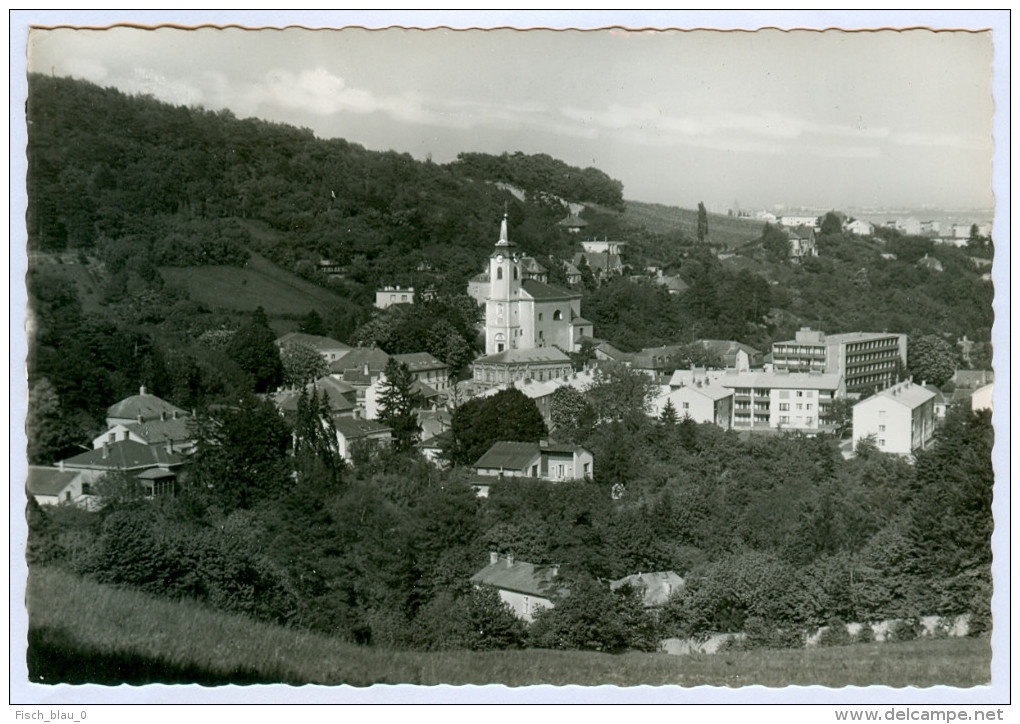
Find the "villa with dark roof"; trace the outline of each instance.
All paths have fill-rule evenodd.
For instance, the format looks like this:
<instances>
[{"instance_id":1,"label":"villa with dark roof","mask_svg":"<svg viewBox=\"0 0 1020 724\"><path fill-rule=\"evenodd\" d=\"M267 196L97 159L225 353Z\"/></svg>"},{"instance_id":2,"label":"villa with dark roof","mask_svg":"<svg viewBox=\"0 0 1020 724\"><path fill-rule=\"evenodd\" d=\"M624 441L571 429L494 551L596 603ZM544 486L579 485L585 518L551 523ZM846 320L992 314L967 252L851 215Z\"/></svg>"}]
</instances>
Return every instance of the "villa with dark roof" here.
<instances>
[{"instance_id":1,"label":"villa with dark roof","mask_svg":"<svg viewBox=\"0 0 1020 724\"><path fill-rule=\"evenodd\" d=\"M327 365L339 359L352 349L349 345L327 337L296 332L292 332L282 336L275 341L276 345L281 348L290 345L301 345L314 350L322 356Z\"/></svg>"},{"instance_id":2,"label":"villa with dark roof","mask_svg":"<svg viewBox=\"0 0 1020 724\"><path fill-rule=\"evenodd\" d=\"M475 474L470 481L480 496L487 496L490 486L508 478L530 478L553 482L572 480L590 479L593 473L593 457L590 451L578 445L558 443L549 439L536 442L497 441L474 464Z\"/></svg>"},{"instance_id":3,"label":"villa with dark roof","mask_svg":"<svg viewBox=\"0 0 1020 724\"><path fill-rule=\"evenodd\" d=\"M535 613L544 608L553 608L553 597L568 593L567 589L558 577L558 565L539 565L515 560L514 555L501 556L496 552L490 552L490 564L473 575L470 580L476 587L491 586L497 590L501 599L511 607L517 617L527 622L533 621Z\"/></svg>"},{"instance_id":4,"label":"villa with dark roof","mask_svg":"<svg viewBox=\"0 0 1020 724\"><path fill-rule=\"evenodd\" d=\"M148 393L146 387L142 386L138 395L130 396L113 405L107 409L106 422L109 427L121 424L139 423L156 420L176 419L186 417L186 412L154 395Z\"/></svg>"}]
</instances>

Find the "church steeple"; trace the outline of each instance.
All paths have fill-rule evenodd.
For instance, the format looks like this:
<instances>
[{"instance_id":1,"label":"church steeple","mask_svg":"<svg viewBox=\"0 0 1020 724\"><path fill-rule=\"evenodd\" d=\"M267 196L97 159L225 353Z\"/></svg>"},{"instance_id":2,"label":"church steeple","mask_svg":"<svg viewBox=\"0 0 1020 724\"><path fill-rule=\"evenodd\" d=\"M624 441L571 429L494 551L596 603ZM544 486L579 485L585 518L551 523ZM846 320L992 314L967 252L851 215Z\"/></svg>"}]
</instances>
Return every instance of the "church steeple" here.
<instances>
[{"instance_id":1,"label":"church steeple","mask_svg":"<svg viewBox=\"0 0 1020 724\"><path fill-rule=\"evenodd\" d=\"M497 247L507 247L516 246L508 240L507 222L507 216L506 211L501 221L499 240L495 243Z\"/></svg>"}]
</instances>

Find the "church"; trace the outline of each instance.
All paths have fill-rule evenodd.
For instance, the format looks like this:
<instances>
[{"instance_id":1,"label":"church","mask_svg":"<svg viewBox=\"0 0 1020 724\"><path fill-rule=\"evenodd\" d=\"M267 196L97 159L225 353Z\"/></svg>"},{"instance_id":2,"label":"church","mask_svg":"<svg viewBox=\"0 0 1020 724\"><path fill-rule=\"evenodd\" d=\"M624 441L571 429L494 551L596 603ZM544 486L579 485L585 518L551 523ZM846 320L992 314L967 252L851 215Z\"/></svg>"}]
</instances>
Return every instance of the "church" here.
<instances>
[{"instance_id":1,"label":"church","mask_svg":"<svg viewBox=\"0 0 1020 724\"><path fill-rule=\"evenodd\" d=\"M571 372L570 360L566 353L578 349L581 338L593 336L593 324L580 315L580 294L553 286L535 279L528 266L528 260L508 237L506 216L504 214L499 236L489 260L488 287L485 299L485 356L475 361L473 375L475 381L489 385L510 383L522 379L548 380L567 375Z\"/></svg>"}]
</instances>

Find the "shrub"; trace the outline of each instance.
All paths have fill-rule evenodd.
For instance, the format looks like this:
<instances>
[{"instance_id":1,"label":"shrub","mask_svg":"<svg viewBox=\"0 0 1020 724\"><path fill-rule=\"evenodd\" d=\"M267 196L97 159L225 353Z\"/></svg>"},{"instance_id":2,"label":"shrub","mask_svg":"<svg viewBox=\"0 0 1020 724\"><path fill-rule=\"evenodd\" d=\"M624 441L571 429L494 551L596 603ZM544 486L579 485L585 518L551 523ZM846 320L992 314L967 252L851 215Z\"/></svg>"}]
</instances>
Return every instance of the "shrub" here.
<instances>
[{"instance_id":1,"label":"shrub","mask_svg":"<svg viewBox=\"0 0 1020 724\"><path fill-rule=\"evenodd\" d=\"M886 635L886 642L901 642L912 641L918 638L923 632L923 626L919 620L915 619L903 619L894 621L890 625Z\"/></svg>"},{"instance_id":2,"label":"shrub","mask_svg":"<svg viewBox=\"0 0 1020 724\"><path fill-rule=\"evenodd\" d=\"M875 633L873 628L869 623L864 623L854 638L854 642L859 643L875 643Z\"/></svg>"},{"instance_id":3,"label":"shrub","mask_svg":"<svg viewBox=\"0 0 1020 724\"><path fill-rule=\"evenodd\" d=\"M829 620L819 639L819 646L841 646L846 645L852 642L851 637L847 630L846 623L838 617L834 617Z\"/></svg>"},{"instance_id":4,"label":"shrub","mask_svg":"<svg viewBox=\"0 0 1020 724\"><path fill-rule=\"evenodd\" d=\"M784 648L799 648L804 646L804 637L803 632L788 624L784 625L755 616L746 619L744 628L746 637L743 641L742 648L748 649L767 648L771 649Z\"/></svg>"}]
</instances>

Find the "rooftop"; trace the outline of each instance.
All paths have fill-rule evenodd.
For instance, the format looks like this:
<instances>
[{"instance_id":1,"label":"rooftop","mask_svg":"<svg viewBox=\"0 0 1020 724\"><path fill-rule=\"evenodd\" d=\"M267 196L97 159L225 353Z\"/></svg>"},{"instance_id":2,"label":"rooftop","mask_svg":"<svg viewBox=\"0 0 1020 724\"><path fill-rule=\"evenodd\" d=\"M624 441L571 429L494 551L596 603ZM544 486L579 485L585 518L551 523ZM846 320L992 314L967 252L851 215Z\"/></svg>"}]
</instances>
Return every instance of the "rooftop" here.
<instances>
[{"instance_id":1,"label":"rooftop","mask_svg":"<svg viewBox=\"0 0 1020 724\"><path fill-rule=\"evenodd\" d=\"M878 399L889 400L913 409L927 402L935 399L935 393L918 384L907 380L898 383L876 393L870 397L858 402L856 406L868 404Z\"/></svg>"},{"instance_id":2,"label":"rooftop","mask_svg":"<svg viewBox=\"0 0 1020 724\"><path fill-rule=\"evenodd\" d=\"M367 435L391 432L390 428L376 421L359 418L337 418L334 422L335 430L349 440L369 436Z\"/></svg>"},{"instance_id":3,"label":"rooftop","mask_svg":"<svg viewBox=\"0 0 1020 724\"><path fill-rule=\"evenodd\" d=\"M323 336L307 334L299 332L292 332L282 336L275 341L278 346L283 346L289 344L300 344L311 348L321 353L339 350L350 350L350 346L342 342Z\"/></svg>"},{"instance_id":4,"label":"rooftop","mask_svg":"<svg viewBox=\"0 0 1020 724\"><path fill-rule=\"evenodd\" d=\"M821 389L828 390L835 390L839 388L842 377L837 373L820 373L746 372L744 373L728 373L718 379L718 384L728 388Z\"/></svg>"},{"instance_id":5,"label":"rooftop","mask_svg":"<svg viewBox=\"0 0 1020 724\"><path fill-rule=\"evenodd\" d=\"M501 589L519 593L547 598L567 591L557 580L558 566L545 566L524 562L519 562L507 557L498 557L497 560L472 576L470 582L477 584L486 584Z\"/></svg>"},{"instance_id":6,"label":"rooftop","mask_svg":"<svg viewBox=\"0 0 1020 724\"><path fill-rule=\"evenodd\" d=\"M522 290L534 299L539 300L562 300L579 299L582 295L578 293L566 290L531 279L524 279L521 284Z\"/></svg>"},{"instance_id":7,"label":"rooftop","mask_svg":"<svg viewBox=\"0 0 1020 724\"><path fill-rule=\"evenodd\" d=\"M614 591L626 585L643 592L643 602L646 607L662 606L667 603L671 595L685 586L685 582L683 578L673 571L663 571L659 572L637 573L610 582L610 588Z\"/></svg>"},{"instance_id":8,"label":"rooftop","mask_svg":"<svg viewBox=\"0 0 1020 724\"><path fill-rule=\"evenodd\" d=\"M570 359L566 354L554 347L544 347L528 349L513 349L475 359L475 364L514 364L537 363L569 363Z\"/></svg>"},{"instance_id":9,"label":"rooftop","mask_svg":"<svg viewBox=\"0 0 1020 724\"><path fill-rule=\"evenodd\" d=\"M425 352L412 353L393 355L390 357L407 366L413 372L438 369L445 369L449 366L426 351Z\"/></svg>"},{"instance_id":10,"label":"rooftop","mask_svg":"<svg viewBox=\"0 0 1020 724\"><path fill-rule=\"evenodd\" d=\"M389 355L379 348L373 347L369 348L361 347L356 347L347 352L342 358L330 363L329 368L331 372L341 372L352 369L361 369L367 364L371 371L380 372L384 369L389 359Z\"/></svg>"},{"instance_id":11,"label":"rooftop","mask_svg":"<svg viewBox=\"0 0 1020 724\"><path fill-rule=\"evenodd\" d=\"M508 470L523 470L537 460L541 456L538 442L521 442L497 441L476 462L474 467L478 468Z\"/></svg>"},{"instance_id":12,"label":"rooftop","mask_svg":"<svg viewBox=\"0 0 1020 724\"><path fill-rule=\"evenodd\" d=\"M63 461L64 466L69 468L99 470L128 470L159 466L173 466L183 464L185 458L177 453L168 453L163 446L152 446L130 440L123 440L106 444L102 447L74 456Z\"/></svg>"},{"instance_id":13,"label":"rooftop","mask_svg":"<svg viewBox=\"0 0 1020 724\"><path fill-rule=\"evenodd\" d=\"M106 416L110 418L137 420L140 415L143 421L148 420L159 419L164 415L171 418L185 416L185 411L169 403L154 395L149 394L143 385L138 394L126 398L108 408Z\"/></svg>"},{"instance_id":14,"label":"rooftop","mask_svg":"<svg viewBox=\"0 0 1020 724\"><path fill-rule=\"evenodd\" d=\"M41 466L29 466L26 482L26 491L32 495L57 496L76 477L81 473L77 470L67 471L57 467Z\"/></svg>"}]
</instances>

